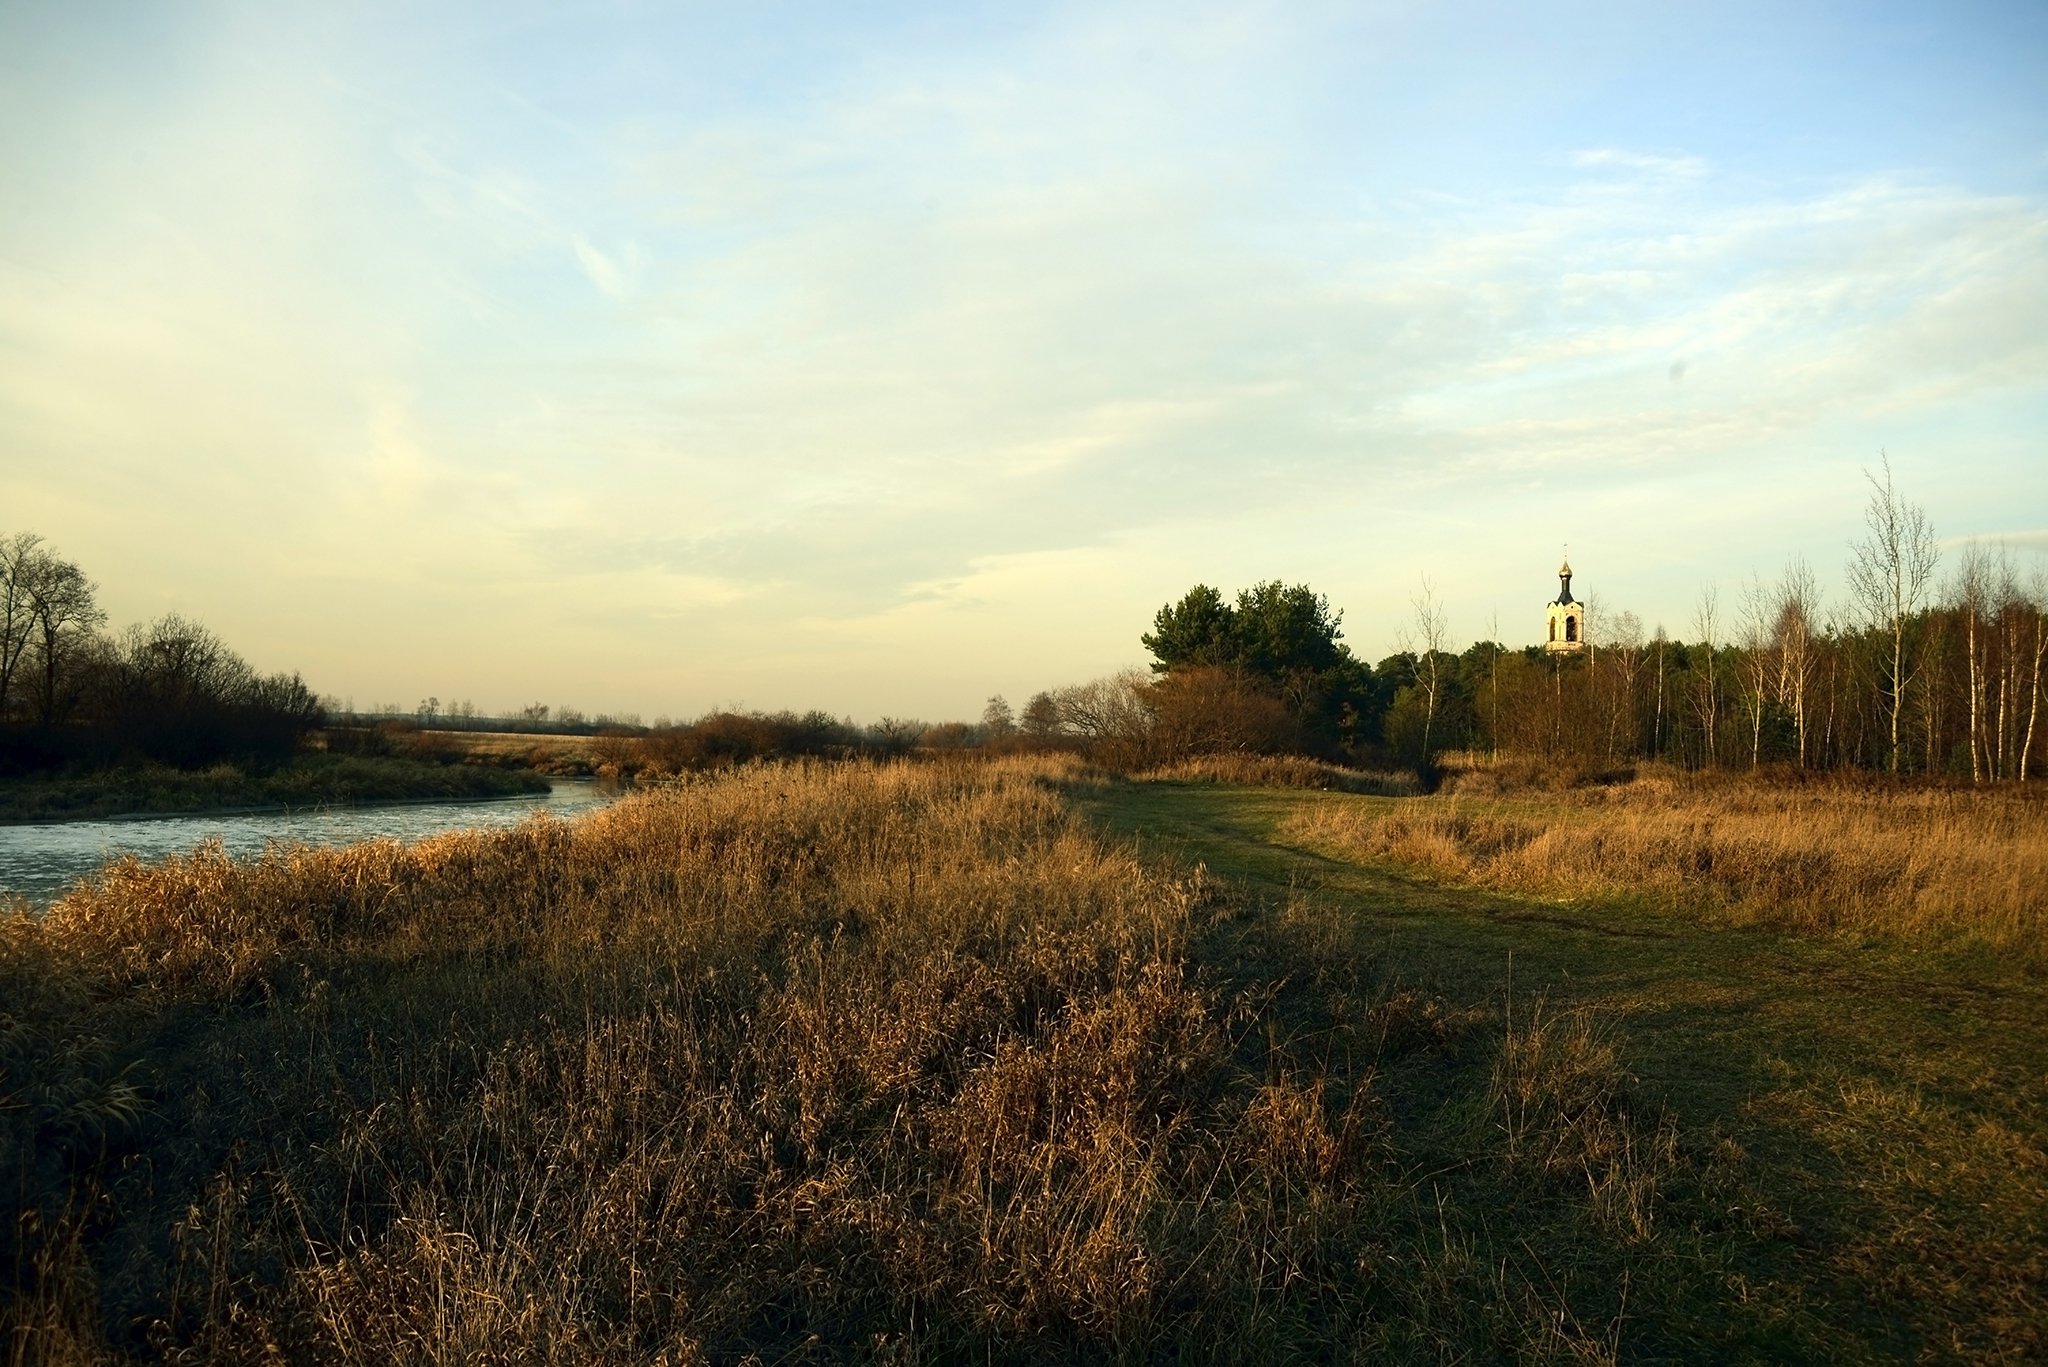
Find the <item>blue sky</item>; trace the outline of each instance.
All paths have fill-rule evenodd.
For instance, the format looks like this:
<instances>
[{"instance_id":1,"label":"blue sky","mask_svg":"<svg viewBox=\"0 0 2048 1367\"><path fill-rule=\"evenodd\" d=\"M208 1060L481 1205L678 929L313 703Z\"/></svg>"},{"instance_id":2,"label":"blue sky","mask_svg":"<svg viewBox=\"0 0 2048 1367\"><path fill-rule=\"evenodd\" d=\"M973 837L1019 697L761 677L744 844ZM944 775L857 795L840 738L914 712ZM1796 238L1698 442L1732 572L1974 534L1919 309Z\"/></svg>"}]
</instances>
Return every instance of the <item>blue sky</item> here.
<instances>
[{"instance_id":1,"label":"blue sky","mask_svg":"<svg viewBox=\"0 0 2048 1367\"><path fill-rule=\"evenodd\" d=\"M1457 639L1534 640L1563 542L1597 605L1687 633L1698 594L1805 556L1834 585L1880 450L1947 539L2002 538L2031 567L2048 551L2048 9L2038 5L1662 7L1384 4L973 6L106 5L0 4L0 532L36 529L95 574L117 623L178 609L208 622L253 659L361 703L455 697L682 716L727 703L946 717L1137 662L1151 612L1195 582L1307 581L1332 597L1359 654L1387 654L1424 575L1446 601Z\"/></svg>"}]
</instances>

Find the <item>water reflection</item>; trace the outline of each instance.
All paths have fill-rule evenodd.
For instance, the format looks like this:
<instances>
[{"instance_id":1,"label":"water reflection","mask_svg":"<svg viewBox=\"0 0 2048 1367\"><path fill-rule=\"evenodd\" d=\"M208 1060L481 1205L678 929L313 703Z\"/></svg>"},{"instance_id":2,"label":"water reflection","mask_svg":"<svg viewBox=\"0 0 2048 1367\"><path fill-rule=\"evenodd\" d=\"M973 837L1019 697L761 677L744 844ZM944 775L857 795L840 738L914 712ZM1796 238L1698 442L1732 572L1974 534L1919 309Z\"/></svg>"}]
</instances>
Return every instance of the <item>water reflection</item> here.
<instances>
[{"instance_id":1,"label":"water reflection","mask_svg":"<svg viewBox=\"0 0 2048 1367\"><path fill-rule=\"evenodd\" d=\"M20 895L36 906L46 905L81 877L96 870L106 860L130 853L151 861L186 853L204 840L219 839L230 854L243 857L260 854L270 842L332 846L387 836L408 840L457 829L510 827L539 810L567 817L603 805L617 796L615 789L592 780L552 780L548 793L479 802L405 804L246 814L174 816L148 819L0 826L0 902Z\"/></svg>"}]
</instances>

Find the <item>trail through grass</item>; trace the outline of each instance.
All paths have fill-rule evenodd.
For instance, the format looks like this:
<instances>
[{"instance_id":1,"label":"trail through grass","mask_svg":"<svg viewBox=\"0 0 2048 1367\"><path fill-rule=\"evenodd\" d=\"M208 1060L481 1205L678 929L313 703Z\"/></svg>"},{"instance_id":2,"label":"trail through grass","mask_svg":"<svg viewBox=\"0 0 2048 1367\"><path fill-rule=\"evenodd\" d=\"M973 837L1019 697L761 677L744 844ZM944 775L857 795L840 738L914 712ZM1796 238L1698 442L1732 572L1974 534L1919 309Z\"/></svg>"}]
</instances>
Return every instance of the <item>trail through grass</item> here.
<instances>
[{"instance_id":1,"label":"trail through grass","mask_svg":"<svg viewBox=\"0 0 2048 1367\"><path fill-rule=\"evenodd\" d=\"M1250 982L1286 974L1304 938L1317 942L1324 984L1345 964L1358 981L1407 985L1455 1010L1575 1012L1599 1024L1641 1103L1666 1108L1688 1153L1718 1156L1746 1197L1694 1196L1667 1213L1721 1244L1714 1287L1692 1281L1692 1315L1754 1322L1784 1355L2026 1359L2048 1347L2048 986L2030 965L1982 948L1937 950L1884 937L1864 942L1713 924L1646 899L1546 900L1436 883L1301 835L1343 828L1346 813L1394 804L1356 795L1166 783L1113 783L1076 789L1076 799L1098 824L1172 860L1202 864L1243 892L1254 911L1197 943L1196 960L1232 980ZM1412 1079L1402 1135L1413 1164L1431 1161L1433 1106L1461 1095L1460 1081L1439 1071ZM1301 984L1279 997L1280 1047L1312 1052L1329 1018L1329 989Z\"/></svg>"}]
</instances>

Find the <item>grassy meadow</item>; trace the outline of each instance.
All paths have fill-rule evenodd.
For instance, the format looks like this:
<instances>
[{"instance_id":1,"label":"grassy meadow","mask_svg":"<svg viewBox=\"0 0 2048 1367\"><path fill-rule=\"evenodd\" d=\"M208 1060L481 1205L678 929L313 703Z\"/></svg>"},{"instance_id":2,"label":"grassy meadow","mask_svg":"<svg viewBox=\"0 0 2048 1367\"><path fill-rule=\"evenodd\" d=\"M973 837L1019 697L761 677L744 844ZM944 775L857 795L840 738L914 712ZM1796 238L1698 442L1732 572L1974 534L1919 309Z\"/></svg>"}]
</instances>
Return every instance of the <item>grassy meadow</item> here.
<instances>
[{"instance_id":1,"label":"grassy meadow","mask_svg":"<svg viewBox=\"0 0 2048 1367\"><path fill-rule=\"evenodd\" d=\"M1416 802L1305 808L1286 824L1287 839L1346 858L1386 861L1431 878L1549 898L1604 901L1638 899L1648 907L1684 910L1722 923L1764 925L1811 934L1880 937L1923 945L1969 943L2048 967L2048 802L2039 790L1894 785L1857 776L1789 783L1649 768L1616 781L1534 792L1482 765L1453 776L1447 791Z\"/></svg>"},{"instance_id":2,"label":"grassy meadow","mask_svg":"<svg viewBox=\"0 0 2048 1367\"><path fill-rule=\"evenodd\" d=\"M0 921L0 1174L19 1210L0 1238L0 1339L11 1362L1327 1361L2028 1361L2048 1352L2048 998L2025 936L2042 914L2038 881L2003 900L1960 889L1937 910L1885 840L1841 844L1834 876L1865 890L1853 916L1727 913L1775 894L1655 880L1656 853L1570 888L1512 878L1457 842L1470 797L1382 797L1380 784L1274 772L1245 787L1221 770L1128 782L1053 756L923 763L753 766L640 792L579 821L342 848L113 866L40 917ZM2037 808L1964 800L1945 820L1951 873L2040 858ZM1653 800L1517 794L1512 820L1572 829ZM1751 831L1695 805L1766 798L1668 793L1670 830ZM1865 798L1906 833L1931 819L1912 792ZM1452 823L1430 855L1389 824ZM1698 866L1698 832L1668 848Z\"/></svg>"}]
</instances>

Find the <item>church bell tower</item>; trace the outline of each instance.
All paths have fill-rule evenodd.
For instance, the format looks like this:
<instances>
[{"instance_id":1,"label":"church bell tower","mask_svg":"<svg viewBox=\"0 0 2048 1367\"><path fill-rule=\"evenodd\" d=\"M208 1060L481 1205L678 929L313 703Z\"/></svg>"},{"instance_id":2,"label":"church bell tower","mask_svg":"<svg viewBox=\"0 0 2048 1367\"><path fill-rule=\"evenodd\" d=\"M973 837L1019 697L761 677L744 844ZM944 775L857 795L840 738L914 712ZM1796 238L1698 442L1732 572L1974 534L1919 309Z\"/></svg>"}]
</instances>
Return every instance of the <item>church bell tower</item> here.
<instances>
[{"instance_id":1,"label":"church bell tower","mask_svg":"<svg viewBox=\"0 0 2048 1367\"><path fill-rule=\"evenodd\" d=\"M1585 651L1588 646L1585 605L1574 598L1571 587L1572 570L1567 556L1559 567L1560 590L1555 600L1547 605L1547 635L1545 650L1555 653L1579 653Z\"/></svg>"}]
</instances>

